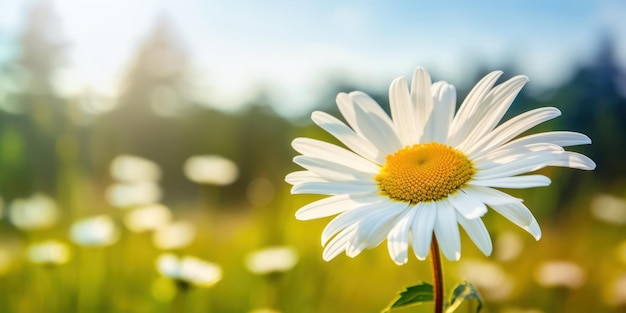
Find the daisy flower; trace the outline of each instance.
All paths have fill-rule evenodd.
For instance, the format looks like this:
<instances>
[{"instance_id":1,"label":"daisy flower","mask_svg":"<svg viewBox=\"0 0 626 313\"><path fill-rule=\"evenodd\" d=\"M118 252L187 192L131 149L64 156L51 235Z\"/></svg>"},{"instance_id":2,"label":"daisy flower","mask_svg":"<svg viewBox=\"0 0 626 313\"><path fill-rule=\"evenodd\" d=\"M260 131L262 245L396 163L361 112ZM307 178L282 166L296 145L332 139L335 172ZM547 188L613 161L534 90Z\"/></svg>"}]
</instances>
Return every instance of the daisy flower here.
<instances>
[{"instance_id":1,"label":"daisy flower","mask_svg":"<svg viewBox=\"0 0 626 313\"><path fill-rule=\"evenodd\" d=\"M404 77L394 79L389 90L391 117L369 96L361 92L339 93L336 99L337 105L347 124L325 112L312 112L312 121L348 148L309 138L297 138L291 144L300 154L293 161L307 170L290 173L285 180L292 185L291 194L317 194L331 196L302 207L295 214L301 221L337 215L324 229L321 238L325 246L323 258L328 261L344 251L350 257L355 257L365 249L376 247L386 239L390 257L399 265L408 262L409 245L418 259L423 260L428 256L430 245L436 239L445 257L450 260L459 260L461 253L459 224L482 252L488 256L492 251L492 241L481 218L490 208L539 239L542 234L537 221L521 199L509 195L495 188L529 188L549 185L551 180L540 174L521 175L549 166L557 166L591 170L595 168L594 161L581 154L566 150L562 147L592 143L585 134L563 131L546 132L515 138L533 127L560 115L560 111L552 107L538 108L499 123L521 89L528 81L527 76L516 76L494 87L502 72L494 71L478 82L455 113L456 91L454 86L442 81L432 83L428 72L419 67L414 74L410 89Z\"/></svg>"}]
</instances>

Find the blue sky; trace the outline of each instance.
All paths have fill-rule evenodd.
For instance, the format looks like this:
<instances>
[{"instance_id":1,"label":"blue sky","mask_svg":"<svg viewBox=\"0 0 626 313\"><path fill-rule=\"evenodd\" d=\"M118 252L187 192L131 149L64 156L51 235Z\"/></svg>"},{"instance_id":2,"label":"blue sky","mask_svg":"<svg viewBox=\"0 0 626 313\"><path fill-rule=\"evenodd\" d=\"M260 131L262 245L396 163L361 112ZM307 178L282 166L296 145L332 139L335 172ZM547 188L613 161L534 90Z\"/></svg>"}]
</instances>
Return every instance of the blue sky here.
<instances>
[{"instance_id":1,"label":"blue sky","mask_svg":"<svg viewBox=\"0 0 626 313\"><path fill-rule=\"evenodd\" d=\"M225 108L231 108L255 95L259 88L266 88L284 115L300 114L310 109L317 93L322 92L331 74L339 74L365 89L386 90L391 80L397 76L409 75L416 66L424 66L436 77L457 84L469 83L476 68L485 66L496 69L506 63L514 64L521 74L527 74L531 80L530 88L558 84L569 75L573 65L584 61L593 55L602 32L608 32L616 38L622 64L626 64L626 14L626 1L441 1L289 1L139 0L127 1L105 0L53 0L54 5L62 23L61 27L70 43L68 63L58 83L67 94L77 93L87 87L104 94L116 95L120 78L138 46L149 32L157 16L165 13L172 21L181 37L181 42L192 57L194 95ZM2 0L0 4L0 58L10 54L8 47L16 38L22 26L24 11L34 1Z\"/></svg>"}]
</instances>

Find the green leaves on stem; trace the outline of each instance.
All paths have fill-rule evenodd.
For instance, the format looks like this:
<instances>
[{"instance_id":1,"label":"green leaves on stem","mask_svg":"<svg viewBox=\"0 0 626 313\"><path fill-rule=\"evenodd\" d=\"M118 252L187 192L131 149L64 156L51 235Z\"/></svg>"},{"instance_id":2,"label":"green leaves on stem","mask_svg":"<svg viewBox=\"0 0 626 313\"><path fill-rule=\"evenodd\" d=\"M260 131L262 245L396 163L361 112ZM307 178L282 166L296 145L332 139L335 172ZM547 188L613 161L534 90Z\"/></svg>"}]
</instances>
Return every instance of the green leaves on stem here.
<instances>
[{"instance_id":1,"label":"green leaves on stem","mask_svg":"<svg viewBox=\"0 0 626 313\"><path fill-rule=\"evenodd\" d=\"M452 293L450 303L447 308L446 313L450 313L455 311L464 301L468 300L476 303L476 308L475 312L478 313L482 309L483 299L473 285L466 281L461 284L459 284L455 287Z\"/></svg>"},{"instance_id":2,"label":"green leaves on stem","mask_svg":"<svg viewBox=\"0 0 626 313\"><path fill-rule=\"evenodd\" d=\"M382 312L387 312L393 309L422 304L422 303L427 302L433 301L434 297L433 292L433 286L424 282L418 284L413 286L407 287L404 291L400 292L400 297L387 308Z\"/></svg>"},{"instance_id":3,"label":"green leaves on stem","mask_svg":"<svg viewBox=\"0 0 626 313\"><path fill-rule=\"evenodd\" d=\"M433 286L425 282L421 282L416 285L408 287L399 294L399 298L394 301L386 308L381 312L388 312L395 309L404 308L411 306L419 305L428 302L433 301L434 297L433 292ZM446 313L450 313L455 312L465 301L469 302L470 308L474 307L476 311L467 311L478 313L482 309L483 299L473 285L468 282L463 282L463 283L456 285L451 294L449 303L447 304Z\"/></svg>"}]
</instances>

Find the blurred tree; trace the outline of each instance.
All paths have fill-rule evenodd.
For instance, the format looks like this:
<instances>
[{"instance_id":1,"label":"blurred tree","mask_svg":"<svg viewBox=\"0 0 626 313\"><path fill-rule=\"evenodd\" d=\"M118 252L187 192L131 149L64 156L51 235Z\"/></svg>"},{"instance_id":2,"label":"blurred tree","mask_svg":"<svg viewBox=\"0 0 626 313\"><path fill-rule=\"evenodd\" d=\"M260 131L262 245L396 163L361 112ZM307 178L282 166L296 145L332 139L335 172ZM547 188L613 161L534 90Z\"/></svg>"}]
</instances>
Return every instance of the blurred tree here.
<instances>
[{"instance_id":1,"label":"blurred tree","mask_svg":"<svg viewBox=\"0 0 626 313\"><path fill-rule=\"evenodd\" d=\"M9 150L11 153L0 154L0 171L13 174L0 176L0 189L5 197L10 198L25 195L37 190L53 193L55 189L57 157L55 144L66 123L64 102L56 95L53 82L59 68L63 61L64 49L66 45L61 32L58 19L50 1L36 1L31 7L26 19L26 24L17 44L17 54L14 59L3 67L2 74L10 87L5 87L6 101L4 101L0 115L0 148Z\"/></svg>"},{"instance_id":2,"label":"blurred tree","mask_svg":"<svg viewBox=\"0 0 626 313\"><path fill-rule=\"evenodd\" d=\"M168 179L181 177L182 165L181 161L179 136L181 132L176 117L184 117L193 106L186 98L187 54L181 46L170 21L164 14L157 20L154 28L140 47L124 78L119 98L114 109L98 118L93 125L93 136L90 149L96 172L103 173L107 171L109 162L117 155L124 153L139 155L153 160L163 166L164 174Z\"/></svg>"}]
</instances>

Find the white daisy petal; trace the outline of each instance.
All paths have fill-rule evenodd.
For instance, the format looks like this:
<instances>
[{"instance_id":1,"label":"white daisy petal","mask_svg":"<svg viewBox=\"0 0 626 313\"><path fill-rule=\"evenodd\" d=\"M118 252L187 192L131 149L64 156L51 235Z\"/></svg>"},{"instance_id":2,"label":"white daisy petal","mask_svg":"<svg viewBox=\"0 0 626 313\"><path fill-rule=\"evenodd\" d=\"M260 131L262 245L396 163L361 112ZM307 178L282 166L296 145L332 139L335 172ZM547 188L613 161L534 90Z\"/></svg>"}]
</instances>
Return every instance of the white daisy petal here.
<instances>
[{"instance_id":1,"label":"white daisy petal","mask_svg":"<svg viewBox=\"0 0 626 313\"><path fill-rule=\"evenodd\" d=\"M392 119L403 145L410 145L418 142L420 133L418 129L417 121L414 119L415 113L407 83L404 77L399 77L392 82L390 86L389 93L390 108L392 116Z\"/></svg>"},{"instance_id":2,"label":"white daisy petal","mask_svg":"<svg viewBox=\"0 0 626 313\"><path fill-rule=\"evenodd\" d=\"M455 146L462 142L469 133L469 128L471 121L470 117L477 106L481 104L484 98L496 82L498 78L502 75L502 71L495 71L490 73L480 80L470 92L460 106L458 111L451 124L448 142L451 146Z\"/></svg>"},{"instance_id":3,"label":"white daisy petal","mask_svg":"<svg viewBox=\"0 0 626 313\"><path fill-rule=\"evenodd\" d=\"M359 171L350 166L340 164L323 159L307 156L295 156L293 162L314 173L330 181L343 181L366 180L374 180L375 174Z\"/></svg>"},{"instance_id":4,"label":"white daisy petal","mask_svg":"<svg viewBox=\"0 0 626 313\"><path fill-rule=\"evenodd\" d=\"M557 156L557 160L549 165L553 166L557 166L573 168L584 170L593 170L596 166L595 162L586 156L579 153L568 151L562 151L554 154L558 155Z\"/></svg>"},{"instance_id":5,"label":"white daisy petal","mask_svg":"<svg viewBox=\"0 0 626 313\"><path fill-rule=\"evenodd\" d=\"M490 256L492 252L492 242L489 234L481 218L469 219L465 218L465 217L457 212L457 219L459 223L463 228L467 234L485 256Z\"/></svg>"},{"instance_id":6,"label":"white daisy petal","mask_svg":"<svg viewBox=\"0 0 626 313\"><path fill-rule=\"evenodd\" d=\"M437 239L442 252L447 259L453 261L459 260L461 251L460 242L460 236L456 216L456 211L451 204L446 201L437 201L437 216L434 228L435 235Z\"/></svg>"},{"instance_id":7,"label":"white daisy petal","mask_svg":"<svg viewBox=\"0 0 626 313\"><path fill-rule=\"evenodd\" d=\"M419 260L424 260L428 256L433 234L435 222L437 215L437 208L435 202L420 202L413 208L416 212L411 229L412 237L412 244L414 253Z\"/></svg>"},{"instance_id":8,"label":"white daisy petal","mask_svg":"<svg viewBox=\"0 0 626 313\"><path fill-rule=\"evenodd\" d=\"M468 219L474 219L480 217L486 213L487 211L485 204L477 199L470 196L461 190L460 191L448 196L447 200L448 200L453 207L462 215Z\"/></svg>"},{"instance_id":9,"label":"white daisy petal","mask_svg":"<svg viewBox=\"0 0 626 313\"><path fill-rule=\"evenodd\" d=\"M292 147L301 154L307 156L311 156L335 162L344 165L350 166L359 171L376 174L380 171L380 167L374 163L358 155L353 152L338 146L318 140L307 138L297 138L292 141Z\"/></svg>"},{"instance_id":10,"label":"white daisy petal","mask_svg":"<svg viewBox=\"0 0 626 313\"><path fill-rule=\"evenodd\" d=\"M294 185L291 189L291 194L311 194L332 195L336 195L346 193L350 194L355 193L366 193L373 192L378 190L374 182L361 182L357 181L337 182L329 182L307 181Z\"/></svg>"},{"instance_id":11,"label":"white daisy petal","mask_svg":"<svg viewBox=\"0 0 626 313\"><path fill-rule=\"evenodd\" d=\"M474 167L479 170L484 170L493 168L498 166L530 157L536 156L535 152L550 153L548 151L555 152L564 151L563 147L550 143L534 143L534 144L510 146L508 149L497 149L478 157L474 158ZM555 157L550 155L549 157Z\"/></svg>"},{"instance_id":12,"label":"white daisy petal","mask_svg":"<svg viewBox=\"0 0 626 313\"><path fill-rule=\"evenodd\" d=\"M418 134L417 132L419 142L430 142L432 138L422 138L427 123L430 117L433 107L433 101L431 93L431 79L429 73L422 68L417 68L414 73L412 81L411 92L411 99L415 109L413 118L418 127Z\"/></svg>"},{"instance_id":13,"label":"white daisy petal","mask_svg":"<svg viewBox=\"0 0 626 313\"><path fill-rule=\"evenodd\" d=\"M542 236L542 233L539 225L534 217L534 215L531 222L528 226L521 227L525 230L532 235L535 239L535 240L539 240Z\"/></svg>"},{"instance_id":14,"label":"white daisy petal","mask_svg":"<svg viewBox=\"0 0 626 313\"><path fill-rule=\"evenodd\" d=\"M490 207L503 216L508 219L515 224L521 227L525 227L530 225L534 219L533 215L523 203L520 202L516 203L511 203L494 205L490 205Z\"/></svg>"},{"instance_id":15,"label":"white daisy petal","mask_svg":"<svg viewBox=\"0 0 626 313\"><path fill-rule=\"evenodd\" d=\"M557 155L551 151L544 150L539 152L530 153L523 158L521 158L503 164L479 171L474 175L474 179L489 179L507 177L530 172L535 171L550 165L556 161L557 161Z\"/></svg>"},{"instance_id":16,"label":"white daisy petal","mask_svg":"<svg viewBox=\"0 0 626 313\"><path fill-rule=\"evenodd\" d=\"M478 199L488 205L495 204L503 204L515 202L522 202L522 199L516 198L510 195L495 189L489 187L474 185L468 185L463 187L462 191L474 199Z\"/></svg>"},{"instance_id":17,"label":"white daisy petal","mask_svg":"<svg viewBox=\"0 0 626 313\"><path fill-rule=\"evenodd\" d=\"M392 119L388 115L377 102L364 92L358 91L354 91L349 93L349 94L353 101L357 104L367 112L370 112L378 116L390 129L395 130L395 128Z\"/></svg>"},{"instance_id":18,"label":"white daisy petal","mask_svg":"<svg viewBox=\"0 0 626 313\"><path fill-rule=\"evenodd\" d=\"M354 236L353 236L351 241L349 243L345 251L347 256L351 258L355 258L357 256L364 250L367 248L367 242L359 241L358 234Z\"/></svg>"},{"instance_id":19,"label":"white daisy petal","mask_svg":"<svg viewBox=\"0 0 626 313\"><path fill-rule=\"evenodd\" d=\"M460 150L471 156L480 151L487 151L499 146L517 136L527 130L537 125L561 115L561 113L558 109L551 107L545 107L529 111L512 118L501 125L475 143L467 142L467 147Z\"/></svg>"},{"instance_id":20,"label":"white daisy petal","mask_svg":"<svg viewBox=\"0 0 626 313\"><path fill-rule=\"evenodd\" d=\"M349 226L344 229L328 243L325 248L322 256L325 261L330 261L347 248L354 236L356 236L357 225L354 224Z\"/></svg>"},{"instance_id":21,"label":"white daisy petal","mask_svg":"<svg viewBox=\"0 0 626 313\"><path fill-rule=\"evenodd\" d=\"M290 173L285 177L285 181L290 184L293 185L299 184L305 182L311 182L315 181L320 182L324 182L328 181L324 179L318 175L309 171L297 171Z\"/></svg>"},{"instance_id":22,"label":"white daisy petal","mask_svg":"<svg viewBox=\"0 0 626 313\"><path fill-rule=\"evenodd\" d=\"M358 209L346 211L342 213L329 222L324 229L322 233L321 241L323 245L338 232L343 229L353 224L358 224L360 220L385 208L384 204L386 203L383 199L379 199L379 201L375 203L371 203L360 207Z\"/></svg>"},{"instance_id":23,"label":"white daisy petal","mask_svg":"<svg viewBox=\"0 0 626 313\"><path fill-rule=\"evenodd\" d=\"M324 112L317 111L312 113L311 117L314 123L332 135L353 151L362 156L370 160L374 161L379 153L377 148L368 141L362 138L342 122L336 118Z\"/></svg>"},{"instance_id":24,"label":"white daisy petal","mask_svg":"<svg viewBox=\"0 0 626 313\"><path fill-rule=\"evenodd\" d=\"M450 125L453 119L456 102L456 91L453 85L440 81L432 85L433 105L433 109L430 117L427 123L425 130L423 141L446 142Z\"/></svg>"},{"instance_id":25,"label":"white daisy petal","mask_svg":"<svg viewBox=\"0 0 626 313\"><path fill-rule=\"evenodd\" d=\"M498 150L503 149L508 149L515 146L524 146L534 144L546 143L553 144L563 147L580 145L591 144L591 139L586 135L574 132L562 131L555 131L551 132L545 132L526 136L513 140L499 147Z\"/></svg>"},{"instance_id":26,"label":"white daisy petal","mask_svg":"<svg viewBox=\"0 0 626 313\"><path fill-rule=\"evenodd\" d=\"M374 203L380 200L380 197L375 193L371 193L369 194L342 194L325 198L306 205L301 208L295 213L295 217L299 220L311 220L331 216L369 204Z\"/></svg>"},{"instance_id":27,"label":"white daisy petal","mask_svg":"<svg viewBox=\"0 0 626 313\"><path fill-rule=\"evenodd\" d=\"M495 128L502 118L523 86L528 82L528 77L520 75L512 78L492 89L484 100L485 103L475 109L471 117L472 125L470 125L471 131L463 141L457 147L462 150L466 145L477 141Z\"/></svg>"},{"instance_id":28,"label":"white daisy petal","mask_svg":"<svg viewBox=\"0 0 626 313\"><path fill-rule=\"evenodd\" d=\"M393 132L388 139L389 140L397 141L398 147L397 149L401 148L402 146L397 135L397 131L394 124L392 120L387 113L382 108L377 102L368 95L362 92L358 91L354 91L349 93L349 95L356 104L364 111L371 114L377 118L380 123L384 124L387 129Z\"/></svg>"},{"instance_id":29,"label":"white daisy petal","mask_svg":"<svg viewBox=\"0 0 626 313\"><path fill-rule=\"evenodd\" d=\"M339 110L352 128L362 137L372 143L372 145L378 148L379 153L376 157L377 163L384 163L386 155L393 153L402 147L402 146L394 130L384 117L380 115L382 110L372 110L357 104L350 95L341 92L336 99ZM368 104L370 102L360 99L362 103ZM382 114L386 115L383 110Z\"/></svg>"},{"instance_id":30,"label":"white daisy petal","mask_svg":"<svg viewBox=\"0 0 626 313\"><path fill-rule=\"evenodd\" d=\"M411 210L406 210L402 216L396 221L395 226L391 230L387 238L389 254L394 262L398 265L405 264L408 260L409 231L412 222L417 211L413 209Z\"/></svg>"},{"instance_id":31,"label":"white daisy petal","mask_svg":"<svg viewBox=\"0 0 626 313\"><path fill-rule=\"evenodd\" d=\"M516 189L547 186L550 185L551 181L549 178L543 175L524 175L520 176L497 178L489 179L473 180L467 183L468 185L477 186L483 186L501 188L511 188Z\"/></svg>"},{"instance_id":32,"label":"white daisy petal","mask_svg":"<svg viewBox=\"0 0 626 313\"><path fill-rule=\"evenodd\" d=\"M406 210L409 205L408 203L393 201L389 201L388 206L383 210L369 216L362 221L359 226L359 230L358 234L359 240L364 242L367 244L363 248L371 248L377 246L386 238L399 216Z\"/></svg>"}]
</instances>

